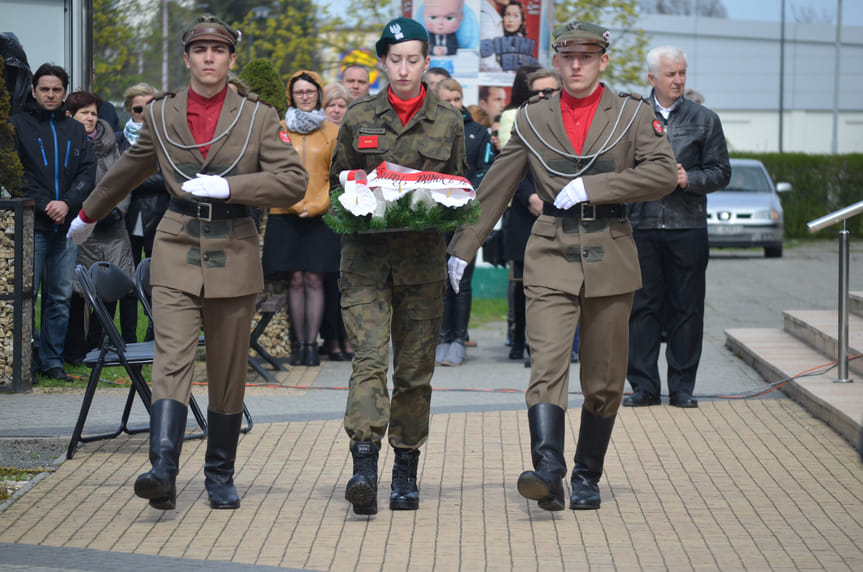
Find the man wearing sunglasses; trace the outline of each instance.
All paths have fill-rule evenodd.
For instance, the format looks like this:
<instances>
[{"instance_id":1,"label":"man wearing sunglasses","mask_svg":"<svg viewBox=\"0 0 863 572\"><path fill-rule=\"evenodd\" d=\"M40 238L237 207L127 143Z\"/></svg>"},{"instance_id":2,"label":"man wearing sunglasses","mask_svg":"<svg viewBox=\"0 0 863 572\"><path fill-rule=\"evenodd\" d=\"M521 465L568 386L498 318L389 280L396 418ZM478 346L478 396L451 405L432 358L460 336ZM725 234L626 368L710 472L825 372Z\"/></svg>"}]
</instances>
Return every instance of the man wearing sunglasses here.
<instances>
[{"instance_id":1,"label":"man wearing sunglasses","mask_svg":"<svg viewBox=\"0 0 863 572\"><path fill-rule=\"evenodd\" d=\"M531 376L526 398L534 470L524 471L518 478L519 494L538 503L541 509L556 511L565 509L563 480L566 470L564 451L569 391L568 382L572 343L577 326L581 324L581 389L584 395L571 483L570 509L598 509L600 505L599 481L624 386L628 348L628 321L634 291L641 286L638 258L624 202L657 199L673 191L676 183L675 160L661 125L656 123L651 109L637 96L615 92L598 80L608 61L609 34L606 28L575 20L553 31L554 66L562 77L563 91L547 99L535 98L519 109L510 140L485 176L477 194L483 207L480 222L457 232L450 244L448 268L453 285L505 209L528 169L533 173L537 195L543 200L542 213L533 225L524 256L527 333L531 352Z\"/></svg>"},{"instance_id":2,"label":"man wearing sunglasses","mask_svg":"<svg viewBox=\"0 0 863 572\"><path fill-rule=\"evenodd\" d=\"M190 87L147 104L139 138L106 175L88 199L68 232L79 244L92 232L93 222L105 216L113 206L160 167L172 199L157 229L151 271L155 340L149 457L153 468L136 479L135 493L159 511L176 508L176 481L200 331L203 326L206 342L208 385L207 444L203 474L211 508L237 509L241 502L233 482L234 465L242 417L250 329L256 295L263 289L263 274L258 249L259 241L251 207L289 207L304 196L308 176L286 134L281 130L276 110L252 95L242 96L227 88L227 71L233 66L239 33L216 17L204 14L183 34L184 60L191 74Z\"/></svg>"}]
</instances>

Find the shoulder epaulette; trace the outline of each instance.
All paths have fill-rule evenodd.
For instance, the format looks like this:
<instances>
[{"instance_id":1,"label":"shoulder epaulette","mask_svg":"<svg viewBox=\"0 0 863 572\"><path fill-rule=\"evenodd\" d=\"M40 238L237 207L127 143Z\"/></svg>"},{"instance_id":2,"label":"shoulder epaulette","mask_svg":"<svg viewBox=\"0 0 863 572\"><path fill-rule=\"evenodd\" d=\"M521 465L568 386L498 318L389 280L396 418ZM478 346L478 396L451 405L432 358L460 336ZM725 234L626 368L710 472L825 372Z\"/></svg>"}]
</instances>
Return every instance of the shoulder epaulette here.
<instances>
[{"instance_id":1,"label":"shoulder epaulette","mask_svg":"<svg viewBox=\"0 0 863 572\"><path fill-rule=\"evenodd\" d=\"M159 100L164 99L170 97L172 98L176 96L176 92L170 91L164 91L166 92L162 92L155 97L154 96L154 100Z\"/></svg>"},{"instance_id":2,"label":"shoulder epaulette","mask_svg":"<svg viewBox=\"0 0 863 572\"><path fill-rule=\"evenodd\" d=\"M620 91L617 95L622 98L630 98L634 100L645 104L650 105L649 101L641 95L639 94Z\"/></svg>"}]
</instances>

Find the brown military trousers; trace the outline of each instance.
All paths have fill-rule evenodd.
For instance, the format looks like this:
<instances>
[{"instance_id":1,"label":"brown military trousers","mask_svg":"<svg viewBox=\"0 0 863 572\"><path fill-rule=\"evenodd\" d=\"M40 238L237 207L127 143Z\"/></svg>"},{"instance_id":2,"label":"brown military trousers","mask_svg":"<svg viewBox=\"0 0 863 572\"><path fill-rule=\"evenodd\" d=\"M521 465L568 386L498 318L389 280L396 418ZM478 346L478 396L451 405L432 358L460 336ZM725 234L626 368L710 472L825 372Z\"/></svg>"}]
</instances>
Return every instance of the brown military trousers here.
<instances>
[{"instance_id":1,"label":"brown military trousers","mask_svg":"<svg viewBox=\"0 0 863 572\"><path fill-rule=\"evenodd\" d=\"M251 325L256 294L229 298L204 298L163 286L153 286L152 292L155 346L153 370L153 401L168 398L188 404L194 375L194 368L200 332L203 326L206 345L206 364L208 377L209 409L216 413L229 415L241 412L243 408Z\"/></svg>"},{"instance_id":2,"label":"brown military trousers","mask_svg":"<svg viewBox=\"0 0 863 572\"><path fill-rule=\"evenodd\" d=\"M348 336L355 351L344 420L345 429L352 441L371 441L380 446L389 426L389 444L396 448L416 449L424 443L428 435L431 388L430 383L434 369L434 355L442 321L444 281L406 285L394 285L385 260L378 265L371 265L365 275L343 272L339 280L343 318ZM390 401L387 388L387 377L390 339L393 347L393 393Z\"/></svg>"},{"instance_id":3,"label":"brown military trousers","mask_svg":"<svg viewBox=\"0 0 863 572\"><path fill-rule=\"evenodd\" d=\"M580 379L585 409L601 418L615 415L620 406L627 369L628 351L628 326L633 297L632 293L601 297L587 298L540 286L526 286L526 324L532 364L530 381L526 396L527 408L539 403L552 403L566 410L568 401L570 357L576 326L581 320L580 341Z\"/></svg>"}]
</instances>

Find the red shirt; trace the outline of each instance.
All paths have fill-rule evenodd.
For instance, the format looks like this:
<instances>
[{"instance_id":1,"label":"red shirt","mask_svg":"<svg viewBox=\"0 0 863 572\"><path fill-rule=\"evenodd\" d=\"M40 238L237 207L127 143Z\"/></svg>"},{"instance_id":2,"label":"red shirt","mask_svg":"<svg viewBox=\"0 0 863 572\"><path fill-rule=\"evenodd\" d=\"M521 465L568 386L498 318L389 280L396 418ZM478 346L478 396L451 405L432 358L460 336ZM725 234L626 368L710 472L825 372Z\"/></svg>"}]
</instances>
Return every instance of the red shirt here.
<instances>
[{"instance_id":1,"label":"red shirt","mask_svg":"<svg viewBox=\"0 0 863 572\"><path fill-rule=\"evenodd\" d=\"M604 87L600 83L593 93L585 98L579 99L574 97L564 90L561 94L561 105L562 119L565 130L577 154L581 154L586 137L603 92Z\"/></svg>"},{"instance_id":2,"label":"red shirt","mask_svg":"<svg viewBox=\"0 0 863 572\"><path fill-rule=\"evenodd\" d=\"M213 139L221 110L228 89L227 85L220 93L210 98L206 98L190 88L189 92L187 110L187 123L197 145ZM209 150L209 145L198 148L205 160Z\"/></svg>"},{"instance_id":3,"label":"red shirt","mask_svg":"<svg viewBox=\"0 0 863 572\"><path fill-rule=\"evenodd\" d=\"M397 97L391 88L388 88L388 92L387 96L389 102L398 115L401 121L403 126L409 121L422 105L426 94L426 87L421 83L421 90L418 96L407 100L403 100Z\"/></svg>"}]
</instances>

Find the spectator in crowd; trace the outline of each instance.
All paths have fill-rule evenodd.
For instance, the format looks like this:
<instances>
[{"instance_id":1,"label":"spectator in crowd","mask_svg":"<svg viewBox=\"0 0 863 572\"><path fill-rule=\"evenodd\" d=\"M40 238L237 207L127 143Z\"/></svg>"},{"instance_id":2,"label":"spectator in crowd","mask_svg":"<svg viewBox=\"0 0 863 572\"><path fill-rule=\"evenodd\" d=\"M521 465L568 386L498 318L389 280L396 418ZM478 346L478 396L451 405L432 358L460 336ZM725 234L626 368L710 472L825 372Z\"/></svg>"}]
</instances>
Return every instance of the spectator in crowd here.
<instances>
[{"instance_id":1,"label":"spectator in crowd","mask_svg":"<svg viewBox=\"0 0 863 572\"><path fill-rule=\"evenodd\" d=\"M316 72L301 69L289 77L286 94L289 105L283 125L309 176L305 194L302 200L287 208L272 208L268 219L263 248L263 273L272 278L288 279L288 304L291 326L296 338L291 360L294 365L319 366L317 339L324 313L324 273L337 271L339 262L339 236L323 222L322 216L329 208L329 178L330 163L339 128L327 119L323 107L323 82Z\"/></svg>"},{"instance_id":2,"label":"spectator in crowd","mask_svg":"<svg viewBox=\"0 0 863 572\"><path fill-rule=\"evenodd\" d=\"M34 365L43 375L64 381L72 381L63 369L63 356L78 248L66 235L69 224L94 186L96 171L95 151L82 124L67 116L64 101L68 86L68 74L62 67L47 63L39 67L33 76L32 99L25 103L21 112L11 117L10 122L15 129L14 143L24 170L24 184L22 195L35 199L34 240L34 301L41 288L41 322L39 330L33 329L35 342Z\"/></svg>"},{"instance_id":3,"label":"spectator in crowd","mask_svg":"<svg viewBox=\"0 0 863 572\"><path fill-rule=\"evenodd\" d=\"M237 447L242 421L250 332L256 296L263 288L259 241L250 206L289 206L302 197L308 178L288 139L281 135L276 111L252 93L243 97L227 87L227 73L234 63L238 32L214 16L206 14L196 18L183 35L184 61L190 72L190 86L147 104L138 141L121 157L82 206L68 233L79 244L86 240L98 220L105 217L128 194L161 167L172 199L156 233L151 275L155 335L149 453L152 468L135 480L135 494L160 511L176 508L176 483L200 332L203 326L206 343L208 387L207 442L204 458L204 482L211 509L237 509L241 504L233 479Z\"/></svg>"},{"instance_id":4,"label":"spectator in crowd","mask_svg":"<svg viewBox=\"0 0 863 572\"><path fill-rule=\"evenodd\" d=\"M386 434L395 453L390 498L390 510L415 510L420 506L417 479L419 449L428 437L431 390L435 349L442 319L442 297L445 287L445 249L443 233L435 230L413 230L407 231L342 235L341 284L343 315L355 352L344 421L353 460L353 473L344 493L357 515L377 513L378 457L381 444ZM391 84L375 96L351 104L341 127L330 173L330 188L340 187L340 172L359 169L370 172L384 160L409 168L462 176L465 157L463 118L451 105L441 102L422 82L422 74L430 64L428 34L421 24L409 18L398 18L386 24L375 48ZM390 340L393 348L393 391L391 400L386 386Z\"/></svg>"},{"instance_id":5,"label":"spectator in crowd","mask_svg":"<svg viewBox=\"0 0 863 572\"><path fill-rule=\"evenodd\" d=\"M503 222L504 254L509 264L509 276L512 283L510 288L513 320L513 327L510 338L511 343L509 360L525 360L525 350L529 347L526 335L525 296L523 281L526 248L533 224L542 211L542 200L536 192L533 176L529 171L519 184ZM514 116L520 106L528 101L533 90L549 88L556 91L560 89L559 75L556 70L528 67L522 67L516 75L512 91L514 100L502 116L500 123L504 124L506 118ZM509 136L500 138L509 141ZM509 122L511 130L512 118Z\"/></svg>"},{"instance_id":6,"label":"spectator in crowd","mask_svg":"<svg viewBox=\"0 0 863 572\"><path fill-rule=\"evenodd\" d=\"M698 407L693 392L702 349L706 272L709 256L706 211L706 194L726 187L731 177L729 156L721 123L716 113L684 97L687 66L685 53L674 45L653 48L647 55L648 79L652 87L649 99L655 112L656 123L664 127L677 161L677 186L673 193L656 200L632 204L630 216L641 269L642 287L635 293L629 330L629 359L627 376L634 393L623 400L623 406L647 406L661 404L658 359L662 332L666 332L669 404L684 408Z\"/></svg>"},{"instance_id":7,"label":"spectator in crowd","mask_svg":"<svg viewBox=\"0 0 863 572\"><path fill-rule=\"evenodd\" d=\"M501 114L507 104L507 96L504 88L497 86L480 86L479 91L479 106L485 111L489 118L489 122L494 117Z\"/></svg>"},{"instance_id":8,"label":"spectator in crowd","mask_svg":"<svg viewBox=\"0 0 863 572\"><path fill-rule=\"evenodd\" d=\"M131 192L129 206L125 216L125 225L130 238L133 264L137 267L142 259L152 257L156 229L171 201L162 172L157 171ZM139 83L131 86L124 91L124 108L130 116L123 128L122 135L126 142L119 142L123 148L137 144L144 122L143 118L146 107L159 93L154 87L146 83ZM149 323L145 335L145 341L153 340L153 326ZM137 321L137 311L134 318ZM121 313L125 310L121 307Z\"/></svg>"},{"instance_id":9,"label":"spectator in crowd","mask_svg":"<svg viewBox=\"0 0 863 572\"><path fill-rule=\"evenodd\" d=\"M577 325L581 323L582 356L580 374L584 397L571 482L570 509L599 509L600 503L599 481L623 391L627 350L627 328L633 293L641 284L624 201L654 200L673 191L676 177L674 157L662 130L641 98L615 92L598 81L608 62L609 31L599 26L572 20L553 32L554 65L562 77L564 91L521 107L511 139L484 178L477 195L483 207L479 222L458 231L448 248L450 281L456 286L469 260L497 222L528 169L533 173L536 192L543 201L542 214L533 225L525 254L524 282L527 299L527 329L531 345L531 378L526 394L533 469L523 472L518 479L518 492L545 510L565 509L563 480L566 470L564 451L571 345ZM603 136L594 136L600 128Z\"/></svg>"},{"instance_id":10,"label":"spectator in crowd","mask_svg":"<svg viewBox=\"0 0 863 572\"><path fill-rule=\"evenodd\" d=\"M342 82L348 90L353 100L369 95L370 89L370 77L368 69L358 64L350 64L342 71Z\"/></svg>"},{"instance_id":11,"label":"spectator in crowd","mask_svg":"<svg viewBox=\"0 0 863 572\"><path fill-rule=\"evenodd\" d=\"M444 310L440 337L435 355L435 362L448 366L459 366L464 362L472 298L471 282L475 263L475 258L470 261L461 280L457 294L449 284L443 300ZM493 158L493 154L488 129L474 121L470 114L463 106L463 91L460 83L454 79L446 79L439 83L436 92L439 100L452 104L462 115L464 126L467 169L465 175L474 187L478 187ZM452 239L452 233L447 233L446 241Z\"/></svg>"},{"instance_id":12,"label":"spectator in crowd","mask_svg":"<svg viewBox=\"0 0 863 572\"><path fill-rule=\"evenodd\" d=\"M335 271L324 272L324 313L321 331L321 336L324 342L324 347L330 361L350 361L353 357L353 348L348 338L341 310L341 296L338 286L339 271L337 263ZM341 83L330 83L324 89L324 107L328 120L337 126L341 125L347 108L353 100L347 90ZM340 247L337 251L340 258Z\"/></svg>"},{"instance_id":13,"label":"spectator in crowd","mask_svg":"<svg viewBox=\"0 0 863 572\"><path fill-rule=\"evenodd\" d=\"M500 114L499 138L502 149L509 140L512 127L516 113L519 107L528 101L532 95L528 75L542 68L537 64L527 64L522 66L517 70L512 86L510 96L510 102ZM553 72L549 69L549 73Z\"/></svg>"},{"instance_id":14,"label":"spectator in crowd","mask_svg":"<svg viewBox=\"0 0 863 572\"><path fill-rule=\"evenodd\" d=\"M343 84L337 83L331 83L324 87L324 109L327 119L335 125L340 126L343 120L347 108L353 100L348 90Z\"/></svg>"},{"instance_id":15,"label":"spectator in crowd","mask_svg":"<svg viewBox=\"0 0 863 572\"><path fill-rule=\"evenodd\" d=\"M452 77L449 71L441 67L431 67L424 73L424 80L428 86L429 90L435 91L438 83L445 79L449 79Z\"/></svg>"},{"instance_id":16,"label":"spectator in crowd","mask_svg":"<svg viewBox=\"0 0 863 572\"><path fill-rule=\"evenodd\" d=\"M501 116L499 115L494 117L491 124L488 128L489 129L494 153L497 154L500 152L501 148L499 137L499 133Z\"/></svg>"},{"instance_id":17,"label":"spectator in crowd","mask_svg":"<svg viewBox=\"0 0 863 572\"><path fill-rule=\"evenodd\" d=\"M124 218L129 206L128 196L105 217L97 223L94 231L86 241L78 247L77 263L88 268L95 262L106 261L117 265L134 280L134 271L130 240L124 224ZM121 147L113 129L107 121L97 118L102 99L91 92L80 91L69 94L66 100L66 113L84 126L88 136L93 144L97 159L96 184L118 159L127 146L124 140L120 139ZM64 356L68 363L81 363L89 350L98 346L102 336L102 329L96 318L85 321L85 298L80 284L75 280L74 287L75 291L71 298L69 323L65 345ZM120 328L123 339L129 344L137 341L136 327L137 323L137 298L133 291L120 299ZM114 314L118 302L108 303L109 314ZM89 323L89 329L85 328L85 323Z\"/></svg>"}]
</instances>

